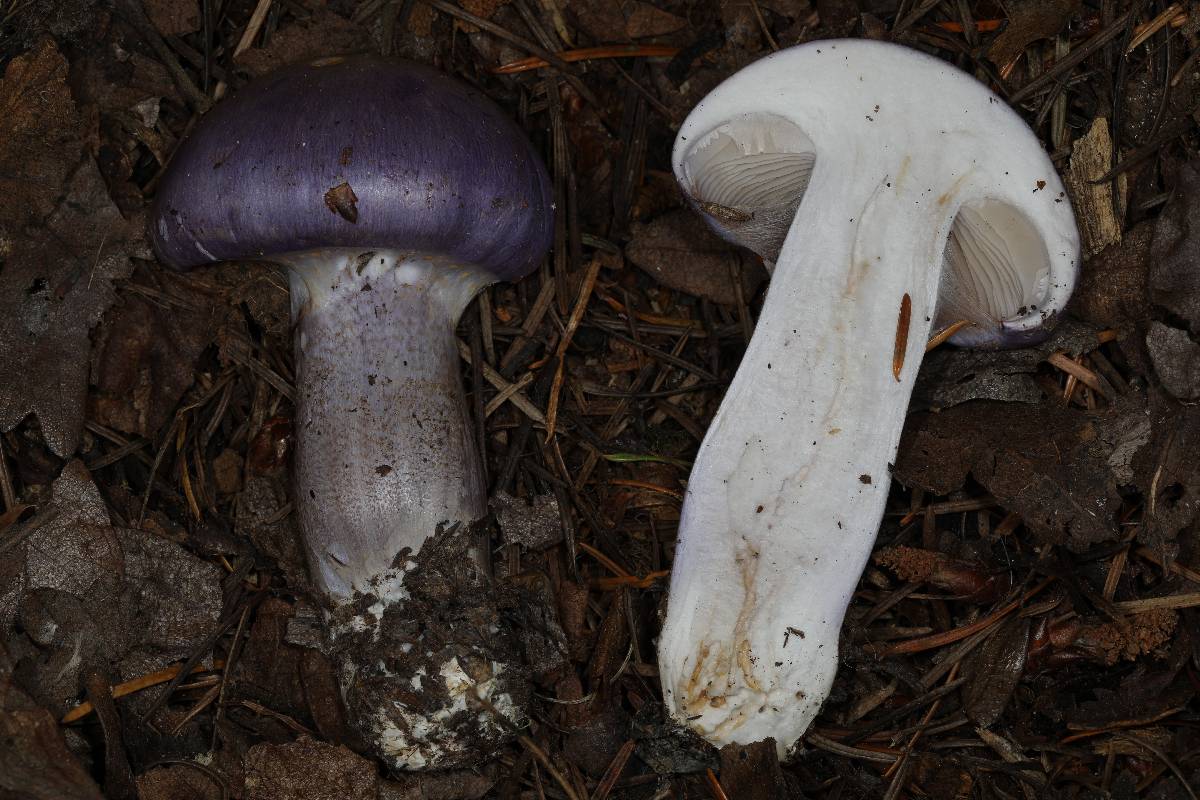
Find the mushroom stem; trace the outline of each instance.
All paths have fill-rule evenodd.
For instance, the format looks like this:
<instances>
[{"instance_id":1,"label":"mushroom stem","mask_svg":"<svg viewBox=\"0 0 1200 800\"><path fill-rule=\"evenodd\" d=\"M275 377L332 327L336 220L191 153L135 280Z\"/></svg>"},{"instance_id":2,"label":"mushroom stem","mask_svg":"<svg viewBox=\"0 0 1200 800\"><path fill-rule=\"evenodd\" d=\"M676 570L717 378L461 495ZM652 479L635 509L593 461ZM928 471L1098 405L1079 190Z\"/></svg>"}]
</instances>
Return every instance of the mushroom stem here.
<instances>
[{"instance_id":1,"label":"mushroom stem","mask_svg":"<svg viewBox=\"0 0 1200 800\"><path fill-rule=\"evenodd\" d=\"M356 592L376 594L386 606L389 579L403 574L403 565L443 523L474 522L486 513L486 493L460 377L454 329L465 305L491 279L472 268L452 268L431 258L397 250L340 248L291 255L277 259L291 267L297 386L295 497L313 578L335 607L352 599Z\"/></svg>"},{"instance_id":2,"label":"mushroom stem","mask_svg":"<svg viewBox=\"0 0 1200 800\"><path fill-rule=\"evenodd\" d=\"M668 617L659 642L660 668L668 708L714 743L751 742L774 736L782 753L802 735L828 693L836 671L838 636L848 603L872 548L890 484L889 463L894 455L935 308L942 251L956 208L930 215L924 188L855 175L853 165L819 157L805 196L829 201L801 203L780 255L754 337L700 449L690 477L673 568ZM867 173L878 177L898 174L886 168Z\"/></svg>"}]
</instances>

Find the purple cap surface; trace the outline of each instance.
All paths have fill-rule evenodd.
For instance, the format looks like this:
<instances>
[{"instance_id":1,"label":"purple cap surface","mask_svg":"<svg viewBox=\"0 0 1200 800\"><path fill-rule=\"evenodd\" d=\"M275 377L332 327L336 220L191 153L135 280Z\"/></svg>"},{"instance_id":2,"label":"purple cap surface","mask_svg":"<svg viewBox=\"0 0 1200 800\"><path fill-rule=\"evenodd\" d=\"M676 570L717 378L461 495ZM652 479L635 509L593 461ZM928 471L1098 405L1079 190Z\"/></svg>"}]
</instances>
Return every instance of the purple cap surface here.
<instances>
[{"instance_id":1,"label":"purple cap surface","mask_svg":"<svg viewBox=\"0 0 1200 800\"><path fill-rule=\"evenodd\" d=\"M424 65L364 56L290 66L257 80L212 110L180 146L162 179L150 218L151 238L161 262L181 270L214 261L263 258L327 247L388 247L444 256L452 262L479 266L503 281L519 278L534 268L549 247L553 236L552 194L546 169L519 127L483 94Z\"/></svg>"}]
</instances>

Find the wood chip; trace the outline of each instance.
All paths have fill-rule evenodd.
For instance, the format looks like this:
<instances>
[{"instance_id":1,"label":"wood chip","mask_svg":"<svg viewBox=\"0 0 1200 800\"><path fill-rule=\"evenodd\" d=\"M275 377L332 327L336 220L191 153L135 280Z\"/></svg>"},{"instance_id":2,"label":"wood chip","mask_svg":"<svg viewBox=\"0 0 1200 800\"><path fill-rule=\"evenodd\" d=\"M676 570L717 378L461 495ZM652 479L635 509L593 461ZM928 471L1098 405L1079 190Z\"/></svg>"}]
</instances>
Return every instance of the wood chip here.
<instances>
[{"instance_id":1,"label":"wood chip","mask_svg":"<svg viewBox=\"0 0 1200 800\"><path fill-rule=\"evenodd\" d=\"M1065 182L1080 229L1083 257L1087 258L1098 253L1110 244L1120 242L1127 188L1124 173L1117 178L1118 197L1117 206L1121 219L1114 210L1113 182L1095 184L1091 182L1104 176L1112 166L1113 146L1106 117L1099 117L1094 120L1088 132L1075 142Z\"/></svg>"}]
</instances>

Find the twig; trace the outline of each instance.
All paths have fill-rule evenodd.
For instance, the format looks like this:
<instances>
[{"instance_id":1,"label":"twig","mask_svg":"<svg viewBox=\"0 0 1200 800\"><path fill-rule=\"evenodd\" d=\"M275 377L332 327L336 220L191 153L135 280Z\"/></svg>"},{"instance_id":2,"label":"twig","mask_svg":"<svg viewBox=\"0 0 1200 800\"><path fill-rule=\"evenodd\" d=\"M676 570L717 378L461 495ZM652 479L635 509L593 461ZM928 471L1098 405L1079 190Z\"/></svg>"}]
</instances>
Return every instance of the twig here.
<instances>
[{"instance_id":1,"label":"twig","mask_svg":"<svg viewBox=\"0 0 1200 800\"><path fill-rule=\"evenodd\" d=\"M230 794L228 785L224 777L211 768L198 762L185 759L166 758L153 762L145 766L143 774L161 766L180 766L194 769L202 773L218 786L220 793L220 800L228 800Z\"/></svg>"},{"instance_id":2,"label":"twig","mask_svg":"<svg viewBox=\"0 0 1200 800\"><path fill-rule=\"evenodd\" d=\"M17 503L17 498L9 470L3 440L0 438L0 500L2 500L6 511L15 507Z\"/></svg>"},{"instance_id":3,"label":"twig","mask_svg":"<svg viewBox=\"0 0 1200 800\"><path fill-rule=\"evenodd\" d=\"M1181 576L1194 583L1200 584L1200 572L1174 561L1166 561L1162 558L1150 548L1146 546L1139 546L1135 551L1136 554L1151 561L1156 564Z\"/></svg>"},{"instance_id":4,"label":"twig","mask_svg":"<svg viewBox=\"0 0 1200 800\"><path fill-rule=\"evenodd\" d=\"M553 764L546 753L530 738L523 734L517 734L517 740L542 765L558 784L570 800L583 800L558 769ZM518 728L486 699L480 696L475 692L467 692L466 697L480 705L492 714L494 719L503 727L512 732L517 732Z\"/></svg>"},{"instance_id":5,"label":"twig","mask_svg":"<svg viewBox=\"0 0 1200 800\"><path fill-rule=\"evenodd\" d=\"M1127 740L1149 751L1159 758L1171 771L1178 779L1192 800L1200 800L1180 768L1163 750L1156 745L1138 736L1128 733L1117 731L1114 736Z\"/></svg>"},{"instance_id":6,"label":"twig","mask_svg":"<svg viewBox=\"0 0 1200 800\"><path fill-rule=\"evenodd\" d=\"M0 555L3 555L23 542L45 525L58 518L61 512L56 508L50 508L45 511L36 515L23 523L18 523L5 531L7 538L0 545Z\"/></svg>"},{"instance_id":7,"label":"twig","mask_svg":"<svg viewBox=\"0 0 1200 800\"><path fill-rule=\"evenodd\" d=\"M653 58L671 58L678 54L679 48L671 45L610 45L561 51L555 54L564 62L571 63L590 60L634 57ZM514 74L546 67L551 65L546 60L536 56L521 59L493 68L492 72L498 74Z\"/></svg>"},{"instance_id":8,"label":"twig","mask_svg":"<svg viewBox=\"0 0 1200 800\"><path fill-rule=\"evenodd\" d=\"M507 400L515 406L534 422L545 425L545 417L541 411L528 400L518 389L514 389L509 381L505 380L494 368L484 362L481 366L484 379L500 392L508 392ZM456 340L461 358L469 364L473 366L473 359L469 346L460 340Z\"/></svg>"},{"instance_id":9,"label":"twig","mask_svg":"<svg viewBox=\"0 0 1200 800\"><path fill-rule=\"evenodd\" d=\"M928 353L953 337L956 333L972 324L969 320L960 320L938 331L929 339L926 345L925 352Z\"/></svg>"},{"instance_id":10,"label":"twig","mask_svg":"<svg viewBox=\"0 0 1200 800\"><path fill-rule=\"evenodd\" d=\"M714 800L729 800L727 794L725 793L712 769L708 768L706 771L706 781Z\"/></svg>"},{"instance_id":11,"label":"twig","mask_svg":"<svg viewBox=\"0 0 1200 800\"><path fill-rule=\"evenodd\" d=\"M119 14L131 24L142 39L146 41L154 51L192 108L199 113L205 113L211 105L211 101L193 82L178 60L174 53L150 21L140 0L116 0L115 4Z\"/></svg>"},{"instance_id":12,"label":"twig","mask_svg":"<svg viewBox=\"0 0 1200 800\"><path fill-rule=\"evenodd\" d=\"M769 46L773 52L777 51L781 48L772 35L763 16L757 0L751 0L750 4L761 31Z\"/></svg>"},{"instance_id":13,"label":"twig","mask_svg":"<svg viewBox=\"0 0 1200 800\"><path fill-rule=\"evenodd\" d=\"M1123 612L1130 614L1140 613L1155 609L1176 609L1200 606L1200 593L1184 593L1153 598L1126 601L1112 602L1113 607Z\"/></svg>"},{"instance_id":14,"label":"twig","mask_svg":"<svg viewBox=\"0 0 1200 800\"><path fill-rule=\"evenodd\" d=\"M546 434L545 441L549 441L554 435L556 427L558 407L565 374L566 353L585 311L601 266L601 259L593 259L585 275L575 304L568 319L565 329L561 337L554 357L556 361L555 375L551 388L546 415Z\"/></svg>"},{"instance_id":15,"label":"twig","mask_svg":"<svg viewBox=\"0 0 1200 800\"><path fill-rule=\"evenodd\" d=\"M183 665L175 665L118 684L112 688L112 698L117 699L153 686L170 681L180 673ZM60 720L60 724L70 724L92 713L95 709L90 701L84 701L64 715ZM225 665L222 660L216 659L211 667L196 666L188 673L192 674L220 670Z\"/></svg>"},{"instance_id":16,"label":"twig","mask_svg":"<svg viewBox=\"0 0 1200 800\"><path fill-rule=\"evenodd\" d=\"M636 741L630 740L625 742L610 763L604 775L591 796L591 800L605 800L620 777L624 770L637 745Z\"/></svg>"},{"instance_id":17,"label":"twig","mask_svg":"<svg viewBox=\"0 0 1200 800\"><path fill-rule=\"evenodd\" d=\"M1096 35L1044 73L1031 81L1008 98L1010 103L1015 105L1028 98L1045 86L1057 82L1060 76L1067 73L1109 42L1122 34L1134 18L1135 10L1130 10L1117 17L1108 28Z\"/></svg>"},{"instance_id":18,"label":"twig","mask_svg":"<svg viewBox=\"0 0 1200 800\"><path fill-rule=\"evenodd\" d=\"M238 43L233 52L232 57L234 61L243 53L248 50L259 33L265 21L273 0L258 0L257 4ZM224 95L227 89L227 84L220 80L214 88L213 93L214 100L220 100Z\"/></svg>"},{"instance_id":19,"label":"twig","mask_svg":"<svg viewBox=\"0 0 1200 800\"><path fill-rule=\"evenodd\" d=\"M1054 578L1047 578L1020 597L993 613L971 624L930 636L884 645L868 645L863 648L880 658L901 654L908 654L936 648L964 639L979 631L986 629L1014 611L1053 582Z\"/></svg>"},{"instance_id":20,"label":"twig","mask_svg":"<svg viewBox=\"0 0 1200 800\"><path fill-rule=\"evenodd\" d=\"M848 746L827 738L815 732L810 731L804 737L805 741L821 749L844 757L886 764L893 764L898 760L899 756L886 752L870 750Z\"/></svg>"},{"instance_id":21,"label":"twig","mask_svg":"<svg viewBox=\"0 0 1200 800\"><path fill-rule=\"evenodd\" d=\"M421 0L427 5L450 16L469 23L490 33L546 61L560 71L565 79L569 81L574 89L592 106L599 107L600 103L594 94L574 75L569 72L569 65L555 54L548 51L527 39L513 34L501 26L481 17L470 13L444 0Z\"/></svg>"}]
</instances>

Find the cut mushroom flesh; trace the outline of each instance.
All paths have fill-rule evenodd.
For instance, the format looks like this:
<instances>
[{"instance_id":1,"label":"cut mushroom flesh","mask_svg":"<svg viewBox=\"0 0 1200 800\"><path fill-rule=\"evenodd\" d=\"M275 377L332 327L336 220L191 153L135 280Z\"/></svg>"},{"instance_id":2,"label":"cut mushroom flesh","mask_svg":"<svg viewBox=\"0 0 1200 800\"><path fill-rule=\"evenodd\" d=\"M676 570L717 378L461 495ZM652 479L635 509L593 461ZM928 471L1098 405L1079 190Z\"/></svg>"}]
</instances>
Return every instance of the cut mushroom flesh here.
<instances>
[{"instance_id":1,"label":"cut mushroom flesh","mask_svg":"<svg viewBox=\"0 0 1200 800\"><path fill-rule=\"evenodd\" d=\"M1061 185L1038 141L1011 110L976 80L931 57L893 45L864 41L823 41L779 52L735 74L699 104L681 128L674 152L674 172L693 204L720 235L757 252L774 272L753 338L695 459L680 521L667 616L659 642L659 666L665 701L672 715L717 745L773 738L784 755L813 720L833 681L842 619L873 544L890 484L889 472L926 340L933 328L967 318L972 324L953 335L954 343L990 347L1015 346L1041 337L1074 288L1079 238Z\"/></svg>"}]
</instances>

